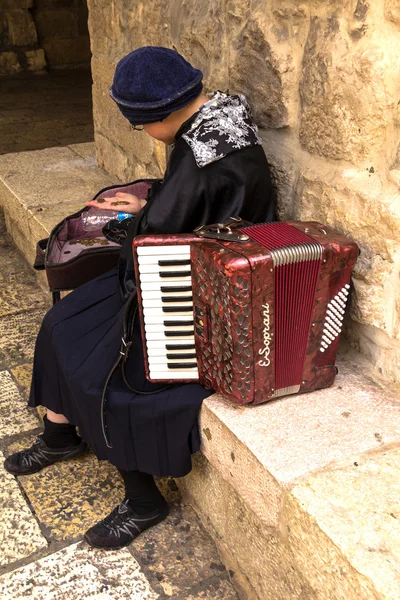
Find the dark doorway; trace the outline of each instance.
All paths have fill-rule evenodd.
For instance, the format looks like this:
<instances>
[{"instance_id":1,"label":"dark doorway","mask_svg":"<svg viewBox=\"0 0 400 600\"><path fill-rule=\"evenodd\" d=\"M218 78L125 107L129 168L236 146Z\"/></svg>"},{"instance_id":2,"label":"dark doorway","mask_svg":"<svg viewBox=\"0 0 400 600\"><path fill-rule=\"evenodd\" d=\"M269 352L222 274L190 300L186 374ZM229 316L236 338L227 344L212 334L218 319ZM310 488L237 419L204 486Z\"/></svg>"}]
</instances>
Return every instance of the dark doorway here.
<instances>
[{"instance_id":1,"label":"dark doorway","mask_svg":"<svg viewBox=\"0 0 400 600\"><path fill-rule=\"evenodd\" d=\"M91 93L90 52L86 0L2 0L0 12L0 154L93 141L93 126Z\"/></svg>"}]
</instances>

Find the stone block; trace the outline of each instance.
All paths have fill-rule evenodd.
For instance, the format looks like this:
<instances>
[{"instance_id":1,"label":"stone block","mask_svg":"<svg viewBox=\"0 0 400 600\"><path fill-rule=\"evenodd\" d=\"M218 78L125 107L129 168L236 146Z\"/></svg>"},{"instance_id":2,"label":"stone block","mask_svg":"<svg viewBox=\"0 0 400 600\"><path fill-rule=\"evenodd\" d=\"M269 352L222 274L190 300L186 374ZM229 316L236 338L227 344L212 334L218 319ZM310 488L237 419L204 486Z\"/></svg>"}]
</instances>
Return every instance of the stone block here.
<instances>
[{"instance_id":1,"label":"stone block","mask_svg":"<svg viewBox=\"0 0 400 600\"><path fill-rule=\"evenodd\" d=\"M15 562L28 557L32 554L36 552L47 548L47 543L41 532L38 524L23 496L16 480L14 476L6 472L3 466L4 455L0 452L0 508L2 516L0 527L0 566L4 567ZM0 576L0 596L4 598L10 597L6 592L3 586L3 578Z\"/></svg>"},{"instance_id":2,"label":"stone block","mask_svg":"<svg viewBox=\"0 0 400 600\"><path fill-rule=\"evenodd\" d=\"M400 25L400 0L384 0L385 15L386 19L396 24L396 25Z\"/></svg>"},{"instance_id":3,"label":"stone block","mask_svg":"<svg viewBox=\"0 0 400 600\"><path fill-rule=\"evenodd\" d=\"M8 26L8 41L10 46L26 46L38 43L37 42L36 28L31 14L28 10L11 10L6 13L6 15Z\"/></svg>"},{"instance_id":4,"label":"stone block","mask_svg":"<svg viewBox=\"0 0 400 600\"><path fill-rule=\"evenodd\" d=\"M44 598L67 598L71 600L79 600L92 598L98 600L123 600L127 597L131 600L157 600L160 596L152 590L148 581L137 562L127 549L104 552L79 543L70 546L2 576L0 580L0 595L4 598L16 598L29 597L33 600L40 600Z\"/></svg>"},{"instance_id":5,"label":"stone block","mask_svg":"<svg viewBox=\"0 0 400 600\"><path fill-rule=\"evenodd\" d=\"M256 122L263 127L273 127L277 128L287 126L289 122L288 108L284 96L282 70L291 71L293 77L293 67L289 56L282 60L280 65L277 54L272 44L276 41L271 33L269 20L267 16L262 13L252 12L241 32L239 39L235 41L233 50L230 54L229 69L229 81L230 91L242 92L248 97L253 109Z\"/></svg>"},{"instance_id":6,"label":"stone block","mask_svg":"<svg viewBox=\"0 0 400 600\"><path fill-rule=\"evenodd\" d=\"M222 479L220 473L203 457L197 455L192 472L184 478L177 480L185 499L194 506L206 528L214 539L224 562L229 570L233 584L241 592L239 596L254 600L304 600L316 600L315 594L303 578L294 561L279 538L279 530L266 527L251 510L234 488L227 482Z\"/></svg>"},{"instance_id":7,"label":"stone block","mask_svg":"<svg viewBox=\"0 0 400 600\"><path fill-rule=\"evenodd\" d=\"M339 371L333 387L307 394L286 397L280 400L253 407L235 405L219 395L214 395L204 400L200 414L200 429L202 437L202 452L225 480L240 494L245 503L250 506L261 522L270 527L278 527L283 491L295 480L315 471L326 467L335 461L343 461L352 455L380 448L383 440L385 444L394 443L400 436L400 427L397 420L400 416L400 408L396 394L381 388L366 377L361 370L347 358L336 361Z\"/></svg>"},{"instance_id":8,"label":"stone block","mask_svg":"<svg viewBox=\"0 0 400 600\"><path fill-rule=\"evenodd\" d=\"M161 24L165 21L158 18L159 26L159 35L163 36L170 32L173 44L176 48L191 64L202 70L208 89L228 89L228 69L229 43L226 30L226 8L224 0L217 0L213 2L202 3L196 2L189 3L173 2L166 23L168 27L163 29Z\"/></svg>"},{"instance_id":9,"label":"stone block","mask_svg":"<svg viewBox=\"0 0 400 600\"><path fill-rule=\"evenodd\" d=\"M93 77L95 82L93 86L93 112L96 135L97 156L98 164L111 173L126 181L142 177L161 177L165 167L165 145L151 138L144 132L134 132L109 95L109 90L113 78L115 67L107 61L94 57L92 64Z\"/></svg>"},{"instance_id":10,"label":"stone block","mask_svg":"<svg viewBox=\"0 0 400 600\"><path fill-rule=\"evenodd\" d=\"M396 339L392 339L383 331L372 326L352 321L348 321L346 325L345 334L347 339L355 349L368 359L372 371L378 378L391 383L398 383L400 380L400 342Z\"/></svg>"},{"instance_id":11,"label":"stone block","mask_svg":"<svg viewBox=\"0 0 400 600\"><path fill-rule=\"evenodd\" d=\"M59 67L63 67L75 65L85 65L89 63L91 58L90 47L90 42L88 36L79 36L72 39L58 39L56 38L52 40L47 39L43 41L42 46L45 53L47 62L49 66L54 68Z\"/></svg>"},{"instance_id":12,"label":"stone block","mask_svg":"<svg viewBox=\"0 0 400 600\"><path fill-rule=\"evenodd\" d=\"M346 467L338 465L328 471L317 474L295 486L288 497L285 509L287 516L287 542L299 566L320 600L346 600L350 598L392 600L400 596L399 561L400 517L400 491L399 482L400 452L398 448L387 449L368 455L354 456L353 465Z\"/></svg>"},{"instance_id":13,"label":"stone block","mask_svg":"<svg viewBox=\"0 0 400 600\"><path fill-rule=\"evenodd\" d=\"M45 55L43 49L38 49L36 50L31 50L25 51L25 55L27 67L27 71L38 71L46 68L46 62Z\"/></svg>"},{"instance_id":14,"label":"stone block","mask_svg":"<svg viewBox=\"0 0 400 600\"><path fill-rule=\"evenodd\" d=\"M96 159L99 166L115 176L122 181L126 182L142 178L156 178L161 177L163 172L153 160L151 164L141 162L136 156L130 155L124 152L123 149L107 137L104 136L99 133L95 133L96 151Z\"/></svg>"},{"instance_id":15,"label":"stone block","mask_svg":"<svg viewBox=\"0 0 400 600\"><path fill-rule=\"evenodd\" d=\"M5 211L7 226L17 246L32 265L34 259L36 243L39 239L47 237L53 227L66 216L83 207L86 200L92 198L97 191L115 182L115 180L96 167L94 155L90 155L88 144L84 144L83 156L76 151L77 145L74 150L68 147L48 149L0 156L0 201ZM20 167L16 167L16 159Z\"/></svg>"},{"instance_id":16,"label":"stone block","mask_svg":"<svg viewBox=\"0 0 400 600\"><path fill-rule=\"evenodd\" d=\"M12 75L22 70L17 54L14 52L0 52L0 76Z\"/></svg>"},{"instance_id":17,"label":"stone block","mask_svg":"<svg viewBox=\"0 0 400 600\"><path fill-rule=\"evenodd\" d=\"M43 10L35 10L35 22L39 38L42 42L46 40L58 39L56 40L75 38L78 34L78 28L77 15L71 10L64 9L54 10Z\"/></svg>"},{"instance_id":18,"label":"stone block","mask_svg":"<svg viewBox=\"0 0 400 600\"><path fill-rule=\"evenodd\" d=\"M394 102L397 93L393 83L393 70L397 62L394 38L391 42L389 31L387 44L382 37L353 39L346 20L337 14L327 17L313 16L304 52L300 85L301 107L300 136L301 143L309 152L334 159L343 159L365 167L371 160L383 165L392 153L392 145L397 143L393 131L395 115ZM367 22L371 19L375 22L379 17L368 13Z\"/></svg>"}]
</instances>

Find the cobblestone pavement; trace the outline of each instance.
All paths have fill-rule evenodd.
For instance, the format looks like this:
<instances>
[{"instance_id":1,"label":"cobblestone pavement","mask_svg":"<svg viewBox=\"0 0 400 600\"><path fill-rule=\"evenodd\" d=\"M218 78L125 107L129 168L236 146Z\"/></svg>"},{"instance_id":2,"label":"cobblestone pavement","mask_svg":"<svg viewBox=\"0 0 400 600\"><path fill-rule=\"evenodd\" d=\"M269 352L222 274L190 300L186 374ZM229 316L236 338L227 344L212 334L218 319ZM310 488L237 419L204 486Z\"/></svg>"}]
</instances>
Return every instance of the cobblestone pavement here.
<instances>
[{"instance_id":1,"label":"cobblestone pavement","mask_svg":"<svg viewBox=\"0 0 400 600\"><path fill-rule=\"evenodd\" d=\"M0 154L32 150L91 141L93 140L93 124L91 94L91 74L89 69L76 69L34 73L25 73L1 79L0 112Z\"/></svg>"},{"instance_id":2,"label":"cobblestone pavement","mask_svg":"<svg viewBox=\"0 0 400 600\"><path fill-rule=\"evenodd\" d=\"M193 510L182 503L175 482L167 478L159 481L159 485L171 504L171 515L162 523L143 534L127 548L116 552L96 550L82 542L82 535L86 529L108 513L123 497L123 487L117 470L106 462L99 462L93 454L74 460L53 465L34 475L17 478L8 474L2 466L4 457L30 443L41 430L41 414L26 407L35 337L42 318L49 306L49 298L36 287L34 274L13 246L5 232L4 222L0 216L0 597L4 600L15 600L28 596L34 600L79 600L166 599L184 600L211 599L238 600L211 539L202 527Z\"/></svg>"}]
</instances>

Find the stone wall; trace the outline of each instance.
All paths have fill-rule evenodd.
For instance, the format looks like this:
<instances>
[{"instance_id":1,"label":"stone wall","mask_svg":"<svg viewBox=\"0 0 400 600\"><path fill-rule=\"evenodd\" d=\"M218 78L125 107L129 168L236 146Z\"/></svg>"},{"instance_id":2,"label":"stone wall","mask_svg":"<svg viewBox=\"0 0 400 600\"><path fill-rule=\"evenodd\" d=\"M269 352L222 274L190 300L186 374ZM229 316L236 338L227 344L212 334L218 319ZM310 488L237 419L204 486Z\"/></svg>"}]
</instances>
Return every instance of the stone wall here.
<instances>
[{"instance_id":1,"label":"stone wall","mask_svg":"<svg viewBox=\"0 0 400 600\"><path fill-rule=\"evenodd\" d=\"M39 47L37 33L34 21L30 10L33 5L33 0L0 0L0 75L10 75L23 70L33 71L43 69L46 65L45 55L43 49Z\"/></svg>"},{"instance_id":2,"label":"stone wall","mask_svg":"<svg viewBox=\"0 0 400 600\"><path fill-rule=\"evenodd\" d=\"M116 63L124 54L141 45L161 45L175 48L204 73L207 88L244 92L250 101L263 138L265 151L271 164L278 193L281 218L315 219L330 224L358 242L362 252L355 271L351 313L346 329L348 338L369 359L375 370L388 380L398 380L400 372L399 232L400 228L400 80L398 71L400 55L400 0L309 0L302 2L295 0L157 0L149 3L137 0L89 0L89 25L93 57L95 135L98 164L126 181L143 175L159 176L165 165L164 148L147 137L145 133L133 133L107 94Z\"/></svg>"},{"instance_id":3,"label":"stone wall","mask_svg":"<svg viewBox=\"0 0 400 600\"><path fill-rule=\"evenodd\" d=\"M91 56L87 22L88 18L88 13L86 0L34 0L33 15L37 30L39 42L45 53L49 67L65 67L89 65Z\"/></svg>"},{"instance_id":4,"label":"stone wall","mask_svg":"<svg viewBox=\"0 0 400 600\"><path fill-rule=\"evenodd\" d=\"M0 0L0 75L11 75L24 70L33 71L41 70L46 67L67 67L89 65L91 56L87 22L88 14L86 0Z\"/></svg>"}]
</instances>

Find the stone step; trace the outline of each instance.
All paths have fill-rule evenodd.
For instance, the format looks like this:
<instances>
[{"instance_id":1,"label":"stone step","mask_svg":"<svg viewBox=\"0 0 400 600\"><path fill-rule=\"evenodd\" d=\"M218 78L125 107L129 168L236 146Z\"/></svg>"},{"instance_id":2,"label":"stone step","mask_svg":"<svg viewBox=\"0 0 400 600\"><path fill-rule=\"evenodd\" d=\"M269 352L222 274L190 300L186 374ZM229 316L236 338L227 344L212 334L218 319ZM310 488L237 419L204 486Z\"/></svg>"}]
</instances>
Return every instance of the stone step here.
<instances>
[{"instance_id":1,"label":"stone step","mask_svg":"<svg viewBox=\"0 0 400 600\"><path fill-rule=\"evenodd\" d=\"M333 387L310 394L287 397L255 407L242 407L230 403L220 395L213 395L204 402L200 415L202 453L195 458L193 472L177 482L184 495L193 505L216 542L225 562L235 575L235 583L243 598L262 600L344 600L361 599L398 600L400 596L400 478L400 405L398 391L372 380L360 357L344 347L338 362L339 374ZM78 208L100 188L113 183L108 175L95 167L91 144L0 157L0 201L3 205L10 233L27 258L32 261L36 240L45 236L55 223Z\"/></svg>"}]
</instances>

